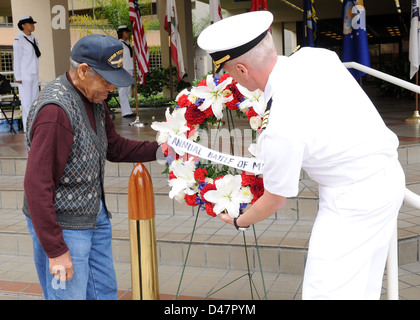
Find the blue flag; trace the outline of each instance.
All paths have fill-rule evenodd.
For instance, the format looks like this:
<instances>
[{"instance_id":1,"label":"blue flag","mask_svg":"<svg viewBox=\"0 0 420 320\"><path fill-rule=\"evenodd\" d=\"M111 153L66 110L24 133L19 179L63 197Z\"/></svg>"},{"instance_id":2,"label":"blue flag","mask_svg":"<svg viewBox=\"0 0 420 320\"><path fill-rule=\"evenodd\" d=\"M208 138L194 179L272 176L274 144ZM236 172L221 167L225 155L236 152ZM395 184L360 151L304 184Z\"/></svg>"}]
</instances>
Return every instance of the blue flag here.
<instances>
[{"instance_id":1,"label":"blue flag","mask_svg":"<svg viewBox=\"0 0 420 320\"><path fill-rule=\"evenodd\" d=\"M342 62L357 62L366 66L370 67L370 62L368 40L366 29L366 12L363 4L363 0L344 0L342 13L343 19L343 53ZM365 74L355 69L348 69L356 79L358 79Z\"/></svg>"},{"instance_id":2,"label":"blue flag","mask_svg":"<svg viewBox=\"0 0 420 320\"><path fill-rule=\"evenodd\" d=\"M314 0L304 0L303 24L303 38L304 40L302 46L307 46L314 47L317 34L317 19L315 10L314 5Z\"/></svg>"}]
</instances>

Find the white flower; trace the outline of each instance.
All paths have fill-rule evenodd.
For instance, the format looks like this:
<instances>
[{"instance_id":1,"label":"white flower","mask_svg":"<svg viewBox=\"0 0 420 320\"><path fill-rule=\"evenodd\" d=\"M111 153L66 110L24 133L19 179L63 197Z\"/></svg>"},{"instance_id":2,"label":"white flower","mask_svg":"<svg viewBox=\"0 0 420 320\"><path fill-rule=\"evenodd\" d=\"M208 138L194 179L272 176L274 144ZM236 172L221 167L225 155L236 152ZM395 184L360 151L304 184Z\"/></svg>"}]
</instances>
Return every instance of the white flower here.
<instances>
[{"instance_id":1,"label":"white flower","mask_svg":"<svg viewBox=\"0 0 420 320\"><path fill-rule=\"evenodd\" d=\"M159 145L163 144L164 143L168 140L169 134L168 132L158 132L157 135L156 141L157 141Z\"/></svg>"},{"instance_id":2,"label":"white flower","mask_svg":"<svg viewBox=\"0 0 420 320\"><path fill-rule=\"evenodd\" d=\"M257 143L251 143L248 149L248 150L251 154L254 157L259 158L261 153L259 146Z\"/></svg>"},{"instance_id":3,"label":"white flower","mask_svg":"<svg viewBox=\"0 0 420 320\"><path fill-rule=\"evenodd\" d=\"M178 102L179 98L184 95L187 95L189 101L194 104L197 98L198 97L196 97L189 92L188 89L184 89L176 96L175 101Z\"/></svg>"},{"instance_id":4,"label":"white flower","mask_svg":"<svg viewBox=\"0 0 420 320\"><path fill-rule=\"evenodd\" d=\"M178 101L181 96L186 95L187 95L188 97L189 93L188 89L184 89L176 96L175 101L178 102Z\"/></svg>"},{"instance_id":5,"label":"white flower","mask_svg":"<svg viewBox=\"0 0 420 320\"><path fill-rule=\"evenodd\" d=\"M202 111L203 111L210 107L211 107L213 112L217 119L221 119L223 115L223 110L224 104L233 100L233 96L225 97L224 89L234 80L230 77L221 83L216 86L213 80L212 75L208 75L206 81L207 86L200 86L192 88L191 94L199 98L204 99L204 102L197 108Z\"/></svg>"},{"instance_id":6,"label":"white flower","mask_svg":"<svg viewBox=\"0 0 420 320\"><path fill-rule=\"evenodd\" d=\"M178 200L183 199L185 194L191 195L194 194L194 189L196 182L194 176L195 165L192 158L186 162L181 160L177 160L173 161L169 168L170 172L171 170L177 178L169 180L168 186L173 187L169 193L169 196L172 200L174 197Z\"/></svg>"},{"instance_id":7,"label":"white flower","mask_svg":"<svg viewBox=\"0 0 420 320\"><path fill-rule=\"evenodd\" d=\"M160 144L166 143L170 134L182 136L189 130L185 116L186 108L179 108L174 110L171 115L168 107L165 113L167 121L163 122L153 122L151 126L153 130L158 131L156 140ZM185 153L174 147L175 152L182 156Z\"/></svg>"},{"instance_id":8,"label":"white flower","mask_svg":"<svg viewBox=\"0 0 420 320\"><path fill-rule=\"evenodd\" d=\"M251 190L252 189L248 186L244 187L243 186L240 190L241 194L247 197L251 197L250 198L252 202L253 196Z\"/></svg>"},{"instance_id":9,"label":"white flower","mask_svg":"<svg viewBox=\"0 0 420 320\"><path fill-rule=\"evenodd\" d=\"M251 128L255 131L257 131L260 126L261 126L262 122L262 118L259 116L253 116L255 117L251 117L249 121Z\"/></svg>"},{"instance_id":10,"label":"white flower","mask_svg":"<svg viewBox=\"0 0 420 320\"><path fill-rule=\"evenodd\" d=\"M244 101L240 103L239 107L242 111L246 111L251 107L253 107L254 111L263 118L266 106L263 91L262 91L258 89L252 92L242 86L238 83L237 86L238 89L245 98L245 100Z\"/></svg>"},{"instance_id":11,"label":"white flower","mask_svg":"<svg viewBox=\"0 0 420 320\"><path fill-rule=\"evenodd\" d=\"M172 133L177 135L181 135L189 130L187 126L187 120L185 120L185 112L188 110L185 108L179 108L174 110L171 115L168 107L165 113L166 121L160 122L154 121L152 124L152 129L158 131L162 133Z\"/></svg>"},{"instance_id":12,"label":"white flower","mask_svg":"<svg viewBox=\"0 0 420 320\"><path fill-rule=\"evenodd\" d=\"M218 214L226 210L230 216L234 218L239 216L239 209L241 203L249 203L252 201L252 197L251 193L242 188L241 184L242 180L241 175L231 175L229 174L220 179L215 182L216 190L211 190L206 192L205 196L206 200L211 202L215 204L213 211Z\"/></svg>"}]
</instances>

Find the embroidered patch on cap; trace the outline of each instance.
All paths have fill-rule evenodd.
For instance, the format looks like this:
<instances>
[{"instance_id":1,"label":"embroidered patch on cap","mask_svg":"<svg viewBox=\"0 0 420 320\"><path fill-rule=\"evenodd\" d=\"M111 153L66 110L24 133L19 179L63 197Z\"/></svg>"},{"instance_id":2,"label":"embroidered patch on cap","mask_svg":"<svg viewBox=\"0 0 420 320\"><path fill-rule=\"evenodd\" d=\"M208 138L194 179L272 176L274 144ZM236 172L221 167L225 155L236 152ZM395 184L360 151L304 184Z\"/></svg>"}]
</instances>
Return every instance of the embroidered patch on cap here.
<instances>
[{"instance_id":1,"label":"embroidered patch on cap","mask_svg":"<svg viewBox=\"0 0 420 320\"><path fill-rule=\"evenodd\" d=\"M123 49L121 49L114 53L108 60L108 64L115 69L120 68L123 66Z\"/></svg>"}]
</instances>

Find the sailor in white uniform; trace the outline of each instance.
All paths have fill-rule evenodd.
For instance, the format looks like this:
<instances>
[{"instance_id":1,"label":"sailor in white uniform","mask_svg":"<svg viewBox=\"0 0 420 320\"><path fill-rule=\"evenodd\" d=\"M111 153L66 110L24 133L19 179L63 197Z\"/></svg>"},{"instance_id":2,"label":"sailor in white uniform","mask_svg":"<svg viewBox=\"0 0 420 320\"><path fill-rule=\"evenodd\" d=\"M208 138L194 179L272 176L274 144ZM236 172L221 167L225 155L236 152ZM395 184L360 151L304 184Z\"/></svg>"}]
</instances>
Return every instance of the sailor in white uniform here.
<instances>
[{"instance_id":1,"label":"sailor in white uniform","mask_svg":"<svg viewBox=\"0 0 420 320\"><path fill-rule=\"evenodd\" d=\"M32 33L35 29L35 22L31 16L22 16L18 22L18 26L21 31L16 37L13 44L14 64L14 71L15 79L18 84L19 93L21 102L22 112L22 119L24 131L26 132L26 121L31 105L39 91L39 58L41 54L39 47L39 43Z\"/></svg>"},{"instance_id":2,"label":"sailor in white uniform","mask_svg":"<svg viewBox=\"0 0 420 320\"><path fill-rule=\"evenodd\" d=\"M319 208L312 232L305 271L302 295L303 299L379 299L386 260L390 243L404 195L405 179L397 154L398 138L386 126L370 100L333 51L316 48L304 48L289 57L277 56L269 29L273 19L271 12L261 11L233 16L215 23L203 31L198 38L198 45L212 56L217 70L224 69L238 82L251 90L262 89L268 102L266 115L258 141L260 155L264 161L263 175L265 191L263 196L238 218L233 219L226 214L218 215L222 220L234 224L236 228L246 227L268 217L284 206L287 198L298 196L302 168L319 185Z\"/></svg>"},{"instance_id":3,"label":"sailor in white uniform","mask_svg":"<svg viewBox=\"0 0 420 320\"><path fill-rule=\"evenodd\" d=\"M133 49L129 41L130 31L128 27L124 25L119 26L117 31L118 37L122 44L124 49L123 56L123 68L133 76L133 67L134 69L133 60ZM123 117L129 118L130 117L135 117L135 114L131 110L129 102L129 98L131 89L131 86L127 87L119 87L118 92L120 101L121 109Z\"/></svg>"}]
</instances>

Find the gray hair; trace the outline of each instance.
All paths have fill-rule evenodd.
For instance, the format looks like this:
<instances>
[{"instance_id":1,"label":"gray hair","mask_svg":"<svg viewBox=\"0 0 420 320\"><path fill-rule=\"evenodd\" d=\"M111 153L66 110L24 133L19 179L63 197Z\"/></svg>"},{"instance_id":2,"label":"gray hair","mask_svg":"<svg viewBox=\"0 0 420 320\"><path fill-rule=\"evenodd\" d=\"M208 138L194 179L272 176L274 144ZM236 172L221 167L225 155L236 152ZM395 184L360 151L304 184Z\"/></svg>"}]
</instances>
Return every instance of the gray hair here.
<instances>
[{"instance_id":1,"label":"gray hair","mask_svg":"<svg viewBox=\"0 0 420 320\"><path fill-rule=\"evenodd\" d=\"M267 57L273 56L277 56L276 50L270 31L267 34L259 44L241 56L237 58L231 60L226 63L233 64L240 62L252 65L256 68L261 68L268 63L270 63L270 59Z\"/></svg>"},{"instance_id":2,"label":"gray hair","mask_svg":"<svg viewBox=\"0 0 420 320\"><path fill-rule=\"evenodd\" d=\"M70 68L72 72L76 71L78 67L79 67L81 63L77 62L70 57ZM89 66L90 68L90 73L92 77L96 76L97 73L96 72L93 68Z\"/></svg>"}]
</instances>

